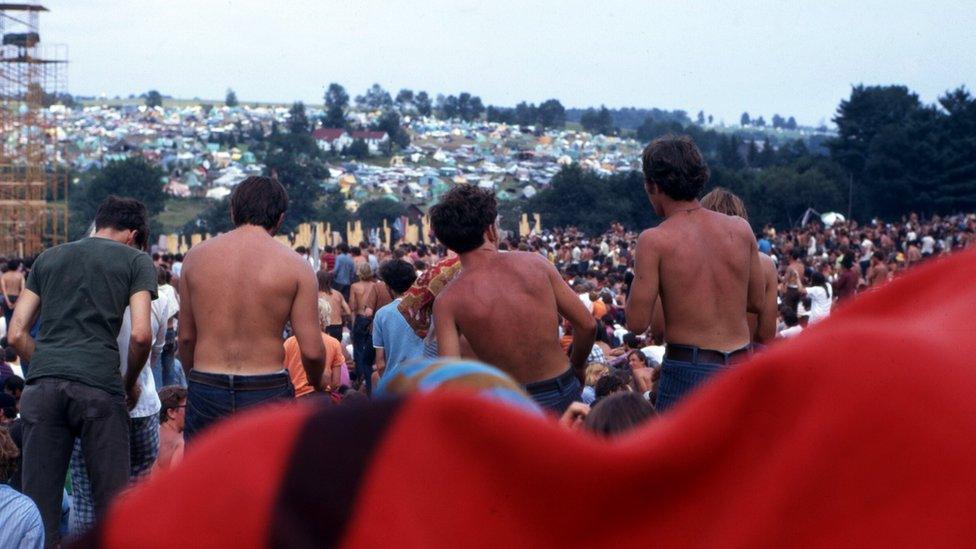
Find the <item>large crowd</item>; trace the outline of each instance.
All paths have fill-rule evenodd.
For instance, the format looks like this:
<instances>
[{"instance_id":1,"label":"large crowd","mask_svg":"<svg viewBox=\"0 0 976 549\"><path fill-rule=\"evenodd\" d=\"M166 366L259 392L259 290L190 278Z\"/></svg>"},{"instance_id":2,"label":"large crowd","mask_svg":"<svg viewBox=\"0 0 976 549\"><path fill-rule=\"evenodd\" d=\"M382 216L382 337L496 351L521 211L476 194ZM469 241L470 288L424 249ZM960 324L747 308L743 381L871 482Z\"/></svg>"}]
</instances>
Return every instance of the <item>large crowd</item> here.
<instances>
[{"instance_id":1,"label":"large crowd","mask_svg":"<svg viewBox=\"0 0 976 549\"><path fill-rule=\"evenodd\" d=\"M712 377L829 317L836 306L883 285L917 265L964 249L976 241L976 215L922 218L914 214L895 222L822 219L782 231L768 225L754 234L744 203L729 191L718 187L699 198L708 180L708 169L689 138L665 137L649 145L642 158L649 203L664 221L639 235L615 223L605 234L589 235L569 226L519 238L499 230L494 194L472 185L455 185L430 212L437 245L346 243L322 249L288 249L272 238L288 206L288 195L274 178L250 177L237 186L230 200L235 230L203 242L183 257L149 248L146 207L132 199L110 197L98 208L93 235L28 258L5 258L0 282L3 298L0 425L0 547L53 545L70 535L83 535L105 516L114 496L129 485L179 467L186 448L205 443L212 426L245 409L284 400L318 402L320 406L362 407L420 392L462 390L579 431L614 437L665 413Z\"/></svg>"}]
</instances>

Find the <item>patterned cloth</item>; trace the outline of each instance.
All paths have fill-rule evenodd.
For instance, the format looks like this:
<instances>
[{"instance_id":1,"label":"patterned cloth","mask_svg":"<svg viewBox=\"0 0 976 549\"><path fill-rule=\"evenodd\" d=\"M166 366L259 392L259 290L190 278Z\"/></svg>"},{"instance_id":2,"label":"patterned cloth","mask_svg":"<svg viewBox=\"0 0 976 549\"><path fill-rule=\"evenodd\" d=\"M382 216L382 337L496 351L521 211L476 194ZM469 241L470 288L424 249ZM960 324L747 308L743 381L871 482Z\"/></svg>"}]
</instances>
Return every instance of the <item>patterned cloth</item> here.
<instances>
[{"instance_id":1,"label":"patterned cloth","mask_svg":"<svg viewBox=\"0 0 976 549\"><path fill-rule=\"evenodd\" d=\"M16 491L8 485L0 483L0 538L0 548L43 549L45 539L44 530L39 511L33 501L28 497Z\"/></svg>"},{"instance_id":2,"label":"patterned cloth","mask_svg":"<svg viewBox=\"0 0 976 549\"><path fill-rule=\"evenodd\" d=\"M94 525L96 520L91 484L85 463L80 439L75 439L70 465L71 489L71 512L69 516L69 532L73 535L84 533ZM150 471L157 458L159 447L159 421L158 414L140 418L130 418L130 481L135 481L147 475Z\"/></svg>"},{"instance_id":3,"label":"patterned cloth","mask_svg":"<svg viewBox=\"0 0 976 549\"><path fill-rule=\"evenodd\" d=\"M456 256L441 261L425 271L403 295L398 308L419 338L426 338L430 326L434 300L441 290L459 274L461 270L460 258Z\"/></svg>"},{"instance_id":4,"label":"patterned cloth","mask_svg":"<svg viewBox=\"0 0 976 549\"><path fill-rule=\"evenodd\" d=\"M375 392L376 397L389 396L403 396L415 393L428 393L436 391L464 391L497 402L507 404L536 415L542 415L541 409L517 382L497 368L477 361L449 359L425 359L402 365L391 375L383 377Z\"/></svg>"}]
</instances>

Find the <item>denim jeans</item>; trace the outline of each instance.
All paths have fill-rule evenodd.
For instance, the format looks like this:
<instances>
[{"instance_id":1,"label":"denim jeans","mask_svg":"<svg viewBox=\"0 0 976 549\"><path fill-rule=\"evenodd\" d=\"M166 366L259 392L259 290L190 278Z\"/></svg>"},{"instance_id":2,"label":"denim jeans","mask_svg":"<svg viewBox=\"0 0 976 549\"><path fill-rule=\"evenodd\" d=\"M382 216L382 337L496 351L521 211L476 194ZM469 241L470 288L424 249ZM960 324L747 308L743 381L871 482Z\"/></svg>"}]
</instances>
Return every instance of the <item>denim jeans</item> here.
<instances>
[{"instance_id":1,"label":"denim jeans","mask_svg":"<svg viewBox=\"0 0 976 549\"><path fill-rule=\"evenodd\" d=\"M551 379L525 385L524 387L535 402L544 408L561 415L572 403L581 400L582 387L578 379L570 368L561 375Z\"/></svg>"},{"instance_id":2,"label":"denim jeans","mask_svg":"<svg viewBox=\"0 0 976 549\"><path fill-rule=\"evenodd\" d=\"M712 376L729 368L728 365L679 361L665 358L663 362L655 405L658 412L663 412L673 406Z\"/></svg>"},{"instance_id":3,"label":"denim jeans","mask_svg":"<svg viewBox=\"0 0 976 549\"><path fill-rule=\"evenodd\" d=\"M183 387L187 386L186 380L181 368L177 363L176 358L176 330L173 328L169 328L166 333L165 342L162 352L158 361L152 365L151 369L157 390L170 385L177 385Z\"/></svg>"},{"instance_id":4,"label":"denim jeans","mask_svg":"<svg viewBox=\"0 0 976 549\"><path fill-rule=\"evenodd\" d=\"M356 375L366 387L367 394L371 394L372 371L375 360L375 349L372 344L371 327L372 319L364 316L357 316L354 322L352 331L353 355L356 371Z\"/></svg>"},{"instance_id":5,"label":"denim jeans","mask_svg":"<svg viewBox=\"0 0 976 549\"><path fill-rule=\"evenodd\" d=\"M186 442L218 421L240 410L278 401L294 399L295 393L288 373L284 371L275 374L257 375L229 375L198 372L194 370L188 375L188 396L183 435Z\"/></svg>"}]
</instances>

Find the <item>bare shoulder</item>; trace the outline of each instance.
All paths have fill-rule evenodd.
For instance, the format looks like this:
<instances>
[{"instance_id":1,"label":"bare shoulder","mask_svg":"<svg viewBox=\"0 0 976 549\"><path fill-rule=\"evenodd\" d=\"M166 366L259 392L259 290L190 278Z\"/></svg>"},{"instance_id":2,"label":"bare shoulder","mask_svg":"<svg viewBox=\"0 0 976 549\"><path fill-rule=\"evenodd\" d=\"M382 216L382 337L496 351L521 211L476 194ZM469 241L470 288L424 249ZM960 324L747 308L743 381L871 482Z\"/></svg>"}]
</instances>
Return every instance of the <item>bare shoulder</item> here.
<instances>
[{"instance_id":1,"label":"bare shoulder","mask_svg":"<svg viewBox=\"0 0 976 549\"><path fill-rule=\"evenodd\" d=\"M636 248L638 253L641 251L653 251L660 250L668 241L667 237L669 232L667 227L664 224L642 231L637 240Z\"/></svg>"}]
</instances>

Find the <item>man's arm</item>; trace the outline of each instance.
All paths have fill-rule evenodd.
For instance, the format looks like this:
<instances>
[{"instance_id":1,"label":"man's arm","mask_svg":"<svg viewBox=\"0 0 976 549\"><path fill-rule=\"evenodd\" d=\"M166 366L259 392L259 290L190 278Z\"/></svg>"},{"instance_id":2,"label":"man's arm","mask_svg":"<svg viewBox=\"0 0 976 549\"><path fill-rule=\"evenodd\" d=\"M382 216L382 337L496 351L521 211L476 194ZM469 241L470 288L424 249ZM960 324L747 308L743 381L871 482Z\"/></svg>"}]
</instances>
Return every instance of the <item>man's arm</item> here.
<instances>
[{"instance_id":1,"label":"man's arm","mask_svg":"<svg viewBox=\"0 0 976 549\"><path fill-rule=\"evenodd\" d=\"M454 357L460 357L460 333L456 325L453 312L443 293L435 299L433 310L436 336L439 356Z\"/></svg>"},{"instance_id":2,"label":"man's arm","mask_svg":"<svg viewBox=\"0 0 976 549\"><path fill-rule=\"evenodd\" d=\"M185 374L188 375L194 366L195 349L197 334L191 296L189 277L190 264L188 255L184 261L183 278L179 286L180 304L180 314L178 328L178 352L180 361Z\"/></svg>"},{"instance_id":3,"label":"man's arm","mask_svg":"<svg viewBox=\"0 0 976 549\"><path fill-rule=\"evenodd\" d=\"M630 287L630 294L625 307L625 317L628 330L636 334L644 333L650 325L654 308L660 292L660 278L659 274L660 258L654 244L654 235L652 231L644 231L639 237L635 254L635 275Z\"/></svg>"},{"instance_id":4,"label":"man's arm","mask_svg":"<svg viewBox=\"0 0 976 549\"><path fill-rule=\"evenodd\" d=\"M751 231L746 220L741 220L747 232L750 249L750 261L748 287L747 312L758 314L762 314L765 306L765 276L759 254L756 240Z\"/></svg>"},{"instance_id":5,"label":"man's arm","mask_svg":"<svg viewBox=\"0 0 976 549\"><path fill-rule=\"evenodd\" d=\"M761 260L763 267L765 286L765 298L764 309L762 313L758 315L757 339L761 342L766 343L773 341L776 335L776 328L778 312L777 305L777 296L778 278L775 266L772 261L768 256L763 255Z\"/></svg>"},{"instance_id":6,"label":"man's arm","mask_svg":"<svg viewBox=\"0 0 976 549\"><path fill-rule=\"evenodd\" d=\"M41 304L40 297L29 289L24 288L20 296L12 317L7 336L9 344L14 347L20 357L27 360L32 358L35 348L35 341L30 336L30 330L36 320Z\"/></svg>"},{"instance_id":7,"label":"man's arm","mask_svg":"<svg viewBox=\"0 0 976 549\"><path fill-rule=\"evenodd\" d=\"M377 373L382 376L385 369L385 353L383 347L375 347L375 364Z\"/></svg>"},{"instance_id":8,"label":"man's arm","mask_svg":"<svg viewBox=\"0 0 976 549\"><path fill-rule=\"evenodd\" d=\"M293 302L290 317L293 332L298 342L302 363L308 380L315 390L321 390L321 381L325 365L325 352L322 340L322 330L318 312L318 291L316 278L309 265L302 260L305 264L300 273L297 292Z\"/></svg>"},{"instance_id":9,"label":"man's arm","mask_svg":"<svg viewBox=\"0 0 976 549\"><path fill-rule=\"evenodd\" d=\"M153 334L151 324L151 293L145 290L136 292L129 297L130 318L132 322L127 361L127 368L124 383L130 411L135 405L139 396L139 388L136 383L151 351Z\"/></svg>"},{"instance_id":10,"label":"man's arm","mask_svg":"<svg viewBox=\"0 0 976 549\"><path fill-rule=\"evenodd\" d=\"M539 263L545 266L555 297L558 313L572 324L573 328L572 343L572 350L570 358L570 365L578 375L582 376L586 366L586 361L591 351L596 335L595 330L596 324L594 318L576 294L561 277L555 267L544 261Z\"/></svg>"},{"instance_id":11,"label":"man's arm","mask_svg":"<svg viewBox=\"0 0 976 549\"><path fill-rule=\"evenodd\" d=\"M158 319L158 323L156 331L154 335L150 357L150 365L156 364L160 357L165 344L167 325L169 318L169 307L163 306L161 318Z\"/></svg>"}]
</instances>

